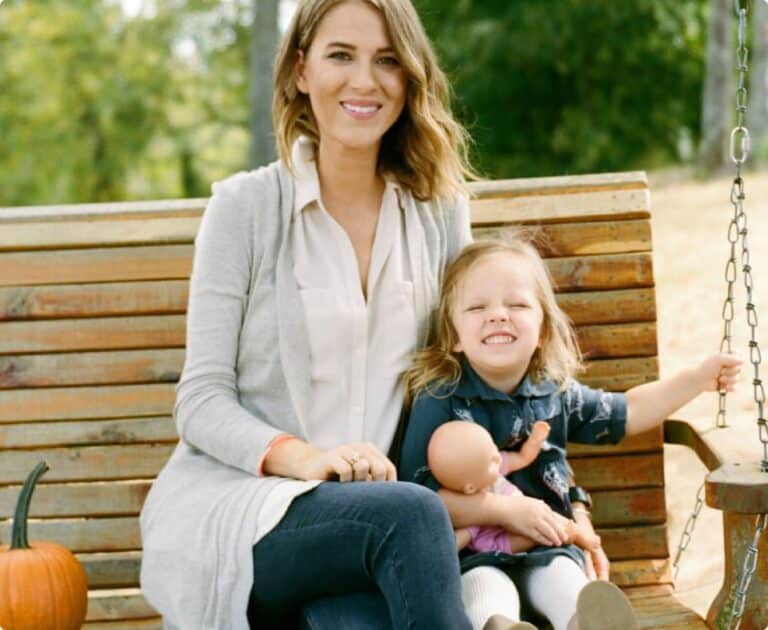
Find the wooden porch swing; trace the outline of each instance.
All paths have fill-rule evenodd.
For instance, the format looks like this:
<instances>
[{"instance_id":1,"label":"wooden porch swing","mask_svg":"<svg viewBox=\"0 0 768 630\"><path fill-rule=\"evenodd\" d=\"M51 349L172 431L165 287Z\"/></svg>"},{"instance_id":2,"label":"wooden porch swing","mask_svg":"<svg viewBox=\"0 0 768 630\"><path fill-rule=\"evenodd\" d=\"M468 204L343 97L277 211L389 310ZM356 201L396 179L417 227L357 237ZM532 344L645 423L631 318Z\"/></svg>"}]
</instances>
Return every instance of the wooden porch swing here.
<instances>
[{"instance_id":1,"label":"wooden porch swing","mask_svg":"<svg viewBox=\"0 0 768 630\"><path fill-rule=\"evenodd\" d=\"M161 629L162 620L143 598L138 580L141 555L138 514L153 479L168 458L177 439L171 411L184 356L186 309L194 239L206 200L188 200L0 209L0 541L8 542L13 506L25 476L40 459L51 465L33 497L29 538L56 541L73 550L86 568L90 590L86 629ZM558 286L560 304L574 322L588 365L585 382L617 392L658 377L656 315L648 183L643 172L494 181L473 184L472 221L476 236L509 225L538 226L545 244L541 249ZM611 577L631 598L643 629L707 628L707 622L675 599L666 522L663 440L691 445L712 472L707 483L707 502L724 511L726 577L707 619L711 628L730 612L730 591L743 585L745 551L753 569L741 627L762 630L768 622L768 536L755 531L755 516L768 512L768 477L752 465L725 466L715 450L686 422L669 420L663 428L633 438L616 447L571 446L569 456L578 481L593 494L595 523L611 561Z\"/></svg>"}]
</instances>

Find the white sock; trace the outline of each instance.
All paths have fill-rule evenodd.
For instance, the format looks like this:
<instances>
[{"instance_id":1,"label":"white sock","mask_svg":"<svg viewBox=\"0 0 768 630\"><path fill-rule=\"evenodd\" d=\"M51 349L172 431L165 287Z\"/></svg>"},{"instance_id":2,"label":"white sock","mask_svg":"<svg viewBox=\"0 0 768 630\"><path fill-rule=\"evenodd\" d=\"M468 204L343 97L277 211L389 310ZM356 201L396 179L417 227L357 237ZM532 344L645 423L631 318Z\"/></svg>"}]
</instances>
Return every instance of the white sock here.
<instances>
[{"instance_id":1,"label":"white sock","mask_svg":"<svg viewBox=\"0 0 768 630\"><path fill-rule=\"evenodd\" d=\"M513 621L520 621L520 603L516 587L510 578L498 568L489 566L482 566L470 570L461 576L462 600L467 614L472 624L474 630L481 630L490 617L496 614L504 615Z\"/></svg>"},{"instance_id":2,"label":"white sock","mask_svg":"<svg viewBox=\"0 0 768 630\"><path fill-rule=\"evenodd\" d=\"M525 570L519 583L526 594L532 606L549 620L555 630L566 630L570 621L575 614L578 595L581 590L588 582L586 575L579 565L569 557L563 556L557 556L546 566L532 567Z\"/></svg>"}]
</instances>

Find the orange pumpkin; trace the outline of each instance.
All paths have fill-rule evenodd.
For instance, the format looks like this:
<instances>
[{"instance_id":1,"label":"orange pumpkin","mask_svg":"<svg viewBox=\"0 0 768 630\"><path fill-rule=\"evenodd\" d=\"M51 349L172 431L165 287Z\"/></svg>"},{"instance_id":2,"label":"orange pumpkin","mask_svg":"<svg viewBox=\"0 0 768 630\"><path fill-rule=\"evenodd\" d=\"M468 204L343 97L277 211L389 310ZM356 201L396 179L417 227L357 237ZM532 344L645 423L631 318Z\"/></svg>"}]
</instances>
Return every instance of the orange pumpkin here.
<instances>
[{"instance_id":1,"label":"orange pumpkin","mask_svg":"<svg viewBox=\"0 0 768 630\"><path fill-rule=\"evenodd\" d=\"M38 479L48 470L47 463L41 462L36 466L24 483L15 508L10 546L0 544L0 626L6 630L79 630L85 617L87 605L87 580L83 567L69 550L56 543L34 541L30 544L27 538L27 519L31 496Z\"/></svg>"}]
</instances>

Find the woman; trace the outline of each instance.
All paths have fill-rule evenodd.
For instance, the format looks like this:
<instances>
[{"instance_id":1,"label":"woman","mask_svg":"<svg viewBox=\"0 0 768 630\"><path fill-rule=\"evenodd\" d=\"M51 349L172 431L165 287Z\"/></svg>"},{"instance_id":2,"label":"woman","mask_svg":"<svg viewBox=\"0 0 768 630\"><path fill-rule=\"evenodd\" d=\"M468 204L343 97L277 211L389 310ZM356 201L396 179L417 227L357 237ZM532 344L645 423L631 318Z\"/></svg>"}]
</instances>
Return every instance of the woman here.
<instances>
[{"instance_id":1,"label":"woman","mask_svg":"<svg viewBox=\"0 0 768 630\"><path fill-rule=\"evenodd\" d=\"M469 174L464 131L449 115L447 86L410 0L301 0L276 60L273 114L280 161L257 171L238 174L215 185L198 233L189 300L186 359L174 412L181 441L149 494L141 516L143 543L142 585L147 598L164 616L166 627L187 630L280 626L306 602L302 616L314 627L470 628L461 600L459 571L450 521L436 494L412 484L394 482L397 473L387 454L395 433L403 394L398 380L414 349L426 343L430 311L437 302L442 270L471 238L462 180Z\"/></svg>"}]
</instances>

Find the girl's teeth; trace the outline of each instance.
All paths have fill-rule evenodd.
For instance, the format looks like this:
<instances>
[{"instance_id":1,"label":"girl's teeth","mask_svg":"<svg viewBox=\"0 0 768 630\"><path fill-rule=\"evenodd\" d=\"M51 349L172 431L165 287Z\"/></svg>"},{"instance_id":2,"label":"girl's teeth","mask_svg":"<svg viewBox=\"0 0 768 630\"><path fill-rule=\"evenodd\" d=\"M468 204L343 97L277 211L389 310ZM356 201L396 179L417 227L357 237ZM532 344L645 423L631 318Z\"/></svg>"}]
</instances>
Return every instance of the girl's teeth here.
<instances>
[{"instance_id":1,"label":"girl's teeth","mask_svg":"<svg viewBox=\"0 0 768 630\"><path fill-rule=\"evenodd\" d=\"M374 113L379 108L375 106L369 107L358 106L347 104L343 104L344 108L356 113L364 113L362 114Z\"/></svg>"},{"instance_id":2,"label":"girl's teeth","mask_svg":"<svg viewBox=\"0 0 768 630\"><path fill-rule=\"evenodd\" d=\"M486 339L485 344L497 344L508 343L512 341L512 336L495 336L490 338Z\"/></svg>"}]
</instances>

